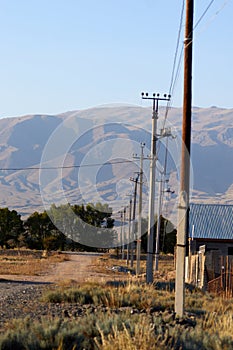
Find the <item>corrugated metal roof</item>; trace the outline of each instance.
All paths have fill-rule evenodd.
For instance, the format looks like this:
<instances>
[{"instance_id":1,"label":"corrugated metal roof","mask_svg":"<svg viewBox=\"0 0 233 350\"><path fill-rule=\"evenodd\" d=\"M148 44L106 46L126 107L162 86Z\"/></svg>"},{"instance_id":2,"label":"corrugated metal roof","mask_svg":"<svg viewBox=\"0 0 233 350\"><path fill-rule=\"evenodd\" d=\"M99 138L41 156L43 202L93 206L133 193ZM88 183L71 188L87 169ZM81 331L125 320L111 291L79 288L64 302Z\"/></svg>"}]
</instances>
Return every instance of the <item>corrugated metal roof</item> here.
<instances>
[{"instance_id":1,"label":"corrugated metal roof","mask_svg":"<svg viewBox=\"0 0 233 350\"><path fill-rule=\"evenodd\" d=\"M192 230L194 230L194 238L227 239L233 239L233 205L204 204L195 204L190 204L189 225L189 229L190 237L192 234Z\"/></svg>"}]
</instances>

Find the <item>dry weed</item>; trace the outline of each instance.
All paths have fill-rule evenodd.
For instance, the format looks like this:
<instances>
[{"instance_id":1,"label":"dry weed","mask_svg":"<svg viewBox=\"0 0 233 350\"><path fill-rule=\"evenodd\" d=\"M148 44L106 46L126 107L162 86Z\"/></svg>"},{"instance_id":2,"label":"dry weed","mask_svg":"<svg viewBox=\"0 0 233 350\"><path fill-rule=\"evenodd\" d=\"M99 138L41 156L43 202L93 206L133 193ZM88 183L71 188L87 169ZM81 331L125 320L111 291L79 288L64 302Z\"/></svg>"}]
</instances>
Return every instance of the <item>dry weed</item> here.
<instances>
[{"instance_id":1,"label":"dry weed","mask_svg":"<svg viewBox=\"0 0 233 350\"><path fill-rule=\"evenodd\" d=\"M109 275L122 276L122 272L118 272L112 269L113 266L117 266L126 267L130 269L134 274L136 267L136 261L134 260L132 269L130 266L130 261L127 266L127 260L121 258L121 254L115 255L105 254L105 255L97 258L94 262L92 267L95 272L104 273ZM159 271L157 272L155 277L166 280L173 279L174 277L174 257L171 255L160 255L159 260ZM146 254L142 254L140 264L140 277L145 277L146 269L146 258L147 258ZM126 257L126 250L125 255Z\"/></svg>"},{"instance_id":2,"label":"dry weed","mask_svg":"<svg viewBox=\"0 0 233 350\"><path fill-rule=\"evenodd\" d=\"M0 255L0 274L3 275L39 275L43 274L53 265L60 262L64 261L69 260L68 256L66 254L54 253L48 254L48 257L43 257L37 254L30 253L30 250L26 256L26 254L21 255L19 250L19 254L13 255L12 256L10 252Z\"/></svg>"}]
</instances>

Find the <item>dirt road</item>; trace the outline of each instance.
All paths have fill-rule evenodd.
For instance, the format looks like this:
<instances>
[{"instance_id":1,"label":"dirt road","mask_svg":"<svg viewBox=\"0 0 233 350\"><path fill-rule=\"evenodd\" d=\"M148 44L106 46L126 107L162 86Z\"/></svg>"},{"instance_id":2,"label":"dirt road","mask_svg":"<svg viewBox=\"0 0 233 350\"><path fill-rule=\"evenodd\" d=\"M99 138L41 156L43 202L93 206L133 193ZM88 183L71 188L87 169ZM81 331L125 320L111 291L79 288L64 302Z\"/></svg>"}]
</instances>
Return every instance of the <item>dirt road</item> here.
<instances>
[{"instance_id":1,"label":"dirt road","mask_svg":"<svg viewBox=\"0 0 233 350\"><path fill-rule=\"evenodd\" d=\"M51 285L62 284L70 284L70 282L76 282L81 283L87 281L105 281L109 279L109 275L106 275L99 273L93 271L93 265L99 254L87 253L65 253L69 255L69 260L54 264L42 275L37 276L13 275L0 275L0 333L5 332L5 328L10 320L19 318L30 317L30 319L35 320L45 316L64 318L64 312L76 313L74 312L85 314L86 310L82 305L74 305L72 304L68 305L56 303L47 304L41 301L41 296Z\"/></svg>"},{"instance_id":2,"label":"dirt road","mask_svg":"<svg viewBox=\"0 0 233 350\"><path fill-rule=\"evenodd\" d=\"M56 282L67 281L72 280L77 282L94 281L99 281L109 276L104 274L93 271L93 264L98 256L101 254L95 253L68 253L69 257L69 260L57 264L54 269L52 269L46 277L50 281Z\"/></svg>"},{"instance_id":3,"label":"dirt road","mask_svg":"<svg viewBox=\"0 0 233 350\"><path fill-rule=\"evenodd\" d=\"M37 276L7 275L1 275L1 279L5 280L26 282L47 283L56 283L68 281L70 280L78 282L93 281L99 281L106 279L107 275L99 273L93 271L93 264L96 259L100 254L94 253L75 253L65 253L69 256L69 260L61 262L55 264L47 271L42 275Z\"/></svg>"}]
</instances>

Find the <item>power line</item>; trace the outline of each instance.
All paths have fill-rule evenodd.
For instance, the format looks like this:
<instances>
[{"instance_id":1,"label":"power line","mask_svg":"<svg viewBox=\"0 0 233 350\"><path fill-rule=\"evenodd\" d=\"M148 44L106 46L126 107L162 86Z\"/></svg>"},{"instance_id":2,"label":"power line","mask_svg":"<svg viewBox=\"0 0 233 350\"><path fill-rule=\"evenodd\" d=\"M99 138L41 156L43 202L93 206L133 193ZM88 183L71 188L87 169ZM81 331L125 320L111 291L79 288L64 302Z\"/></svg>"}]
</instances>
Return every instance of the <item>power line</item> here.
<instances>
[{"instance_id":1,"label":"power line","mask_svg":"<svg viewBox=\"0 0 233 350\"><path fill-rule=\"evenodd\" d=\"M164 119L163 121L162 128L163 129L165 128L166 120L167 122L168 113L172 105L172 95L178 79L180 73L182 60L183 56L183 44L181 50L181 51L179 55L178 64L177 61L179 51L179 47L181 39L181 33L183 24L184 16L185 0L183 0L182 3L180 15L179 25L175 51L172 69L171 79L170 84L169 91L169 95L171 95L171 99L167 102ZM157 153L159 154L161 142L159 139L158 145L158 149Z\"/></svg>"},{"instance_id":2,"label":"power line","mask_svg":"<svg viewBox=\"0 0 233 350\"><path fill-rule=\"evenodd\" d=\"M231 0L224 0L221 6L210 19L209 22L209 24L215 19L228 3ZM195 25L195 26L193 30L194 33L194 29L198 28L197 27L200 23L204 17L208 10L212 4L214 0L212 0L209 4L206 9L200 17ZM192 41L194 40L190 41L189 45L194 42Z\"/></svg>"},{"instance_id":3,"label":"power line","mask_svg":"<svg viewBox=\"0 0 233 350\"><path fill-rule=\"evenodd\" d=\"M169 94L171 94L174 80L175 72L176 63L178 54L180 40L181 36L181 32L183 20L184 14L184 9L185 1L183 0L181 11L180 18L178 33L176 46L174 58L172 72L170 86L169 90Z\"/></svg>"},{"instance_id":4,"label":"power line","mask_svg":"<svg viewBox=\"0 0 233 350\"><path fill-rule=\"evenodd\" d=\"M179 45L181 36L181 32L183 23L184 14L185 0L182 1L180 19L178 33L176 46L173 64L171 79L169 91L169 94L172 96L174 92L175 87L179 77L181 69L181 65L183 57L184 45L182 45L181 51L180 51L178 63L177 62L178 53L179 49ZM193 31L196 29L205 16L211 6L214 2L216 0L211 0L210 2L202 14L197 21L193 29ZM172 105L172 97L170 101L168 101L165 113L163 124L163 129L165 126L169 111ZM225 1L223 5L219 11L217 11L216 15L221 11L228 1ZM158 145L158 152L159 154L160 146L160 142ZM176 72L175 70L176 67Z\"/></svg>"},{"instance_id":5,"label":"power line","mask_svg":"<svg viewBox=\"0 0 233 350\"><path fill-rule=\"evenodd\" d=\"M176 66L181 33L183 21L184 13L185 1L183 0L181 10L180 18L180 22L178 31L177 42L176 46L174 59L173 64L171 79L169 91L169 95L173 95L174 89L180 74L181 64L183 56L183 51L184 47L182 44L182 46L177 66ZM204 10L202 14L197 21L193 29L193 31L197 28L214 2L216 0L211 0L205 10ZM172 99L168 101L166 110L165 114L163 127L165 127L166 120L168 116L168 113L171 107L172 103ZM219 10L215 13L216 17L226 5L229 1L230 0L225 0L223 4ZM176 69L176 74L175 71L175 67Z\"/></svg>"},{"instance_id":6,"label":"power line","mask_svg":"<svg viewBox=\"0 0 233 350\"><path fill-rule=\"evenodd\" d=\"M211 0L207 7L206 8L203 13L198 20L194 26L193 31L195 30L202 20L211 6L214 2L216 0Z\"/></svg>"},{"instance_id":7,"label":"power line","mask_svg":"<svg viewBox=\"0 0 233 350\"><path fill-rule=\"evenodd\" d=\"M96 163L88 164L76 165L64 166L38 167L28 167L10 168L0 168L0 171L10 171L35 170L52 170L65 169L80 168L89 167L102 166L118 164L132 163L132 161L130 160L123 160L121 161L108 161L104 163Z\"/></svg>"},{"instance_id":8,"label":"power line","mask_svg":"<svg viewBox=\"0 0 233 350\"><path fill-rule=\"evenodd\" d=\"M182 3L180 17L178 33L177 37L175 53L173 63L171 78L169 90L169 94L172 95L174 90L174 87L177 81L178 75L179 70L180 72L180 68L183 50L183 44L182 47L181 52L179 56L178 66L177 64L176 66L178 54L180 42L182 28L184 16L185 0L183 0ZM163 127L164 129L165 125L169 110L170 110L172 102L172 100L168 101L165 113ZM176 68L176 72L175 74L175 70Z\"/></svg>"}]
</instances>

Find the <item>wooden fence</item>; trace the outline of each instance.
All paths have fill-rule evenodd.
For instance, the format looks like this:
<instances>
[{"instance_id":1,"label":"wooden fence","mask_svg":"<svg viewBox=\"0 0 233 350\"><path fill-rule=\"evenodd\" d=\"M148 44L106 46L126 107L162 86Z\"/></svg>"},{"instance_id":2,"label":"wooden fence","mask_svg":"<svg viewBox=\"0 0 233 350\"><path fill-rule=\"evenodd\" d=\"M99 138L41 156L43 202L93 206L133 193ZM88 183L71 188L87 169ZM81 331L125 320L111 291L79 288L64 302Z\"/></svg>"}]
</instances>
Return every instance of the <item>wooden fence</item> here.
<instances>
[{"instance_id":1,"label":"wooden fence","mask_svg":"<svg viewBox=\"0 0 233 350\"><path fill-rule=\"evenodd\" d=\"M201 289L206 290L210 292L223 295L226 297L233 297L233 256L220 256L220 251L212 251L206 252L202 250L197 253L186 258L186 282L194 285Z\"/></svg>"},{"instance_id":2,"label":"wooden fence","mask_svg":"<svg viewBox=\"0 0 233 350\"><path fill-rule=\"evenodd\" d=\"M221 295L227 298L232 298L233 296L233 257L231 256L222 256L220 257L221 261L221 269L220 276L209 281L208 280L207 290L210 292L215 293L219 295Z\"/></svg>"}]
</instances>

